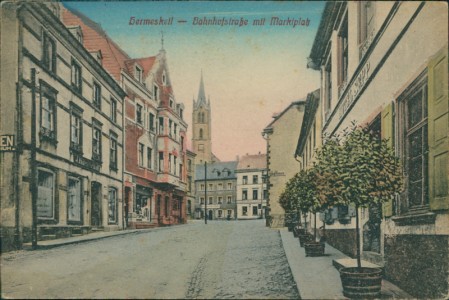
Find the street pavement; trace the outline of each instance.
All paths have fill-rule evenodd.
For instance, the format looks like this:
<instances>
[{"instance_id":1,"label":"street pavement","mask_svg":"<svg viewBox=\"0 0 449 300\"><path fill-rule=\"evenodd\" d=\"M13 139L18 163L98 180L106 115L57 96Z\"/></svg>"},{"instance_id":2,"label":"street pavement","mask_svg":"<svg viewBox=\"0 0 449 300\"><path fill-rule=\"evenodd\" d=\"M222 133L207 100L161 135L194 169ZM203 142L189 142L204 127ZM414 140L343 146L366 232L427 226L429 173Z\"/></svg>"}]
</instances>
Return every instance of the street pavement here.
<instances>
[{"instance_id":1,"label":"street pavement","mask_svg":"<svg viewBox=\"0 0 449 300\"><path fill-rule=\"evenodd\" d=\"M2 254L1 261L2 298L136 298L159 299L164 298L195 299L344 299L338 270L334 266L338 263L347 266L355 262L326 243L325 257L305 257L304 248L299 247L299 241L286 229L272 229L265 227L264 220L249 221L210 221L207 226L201 221L192 221L188 224L169 227L111 232L102 232L65 239L38 242L40 250L11 252ZM382 299L408 299L413 298L388 281L383 280ZM32 249L30 243L24 248Z\"/></svg>"},{"instance_id":2,"label":"street pavement","mask_svg":"<svg viewBox=\"0 0 449 300\"><path fill-rule=\"evenodd\" d=\"M229 221L195 222L191 224L145 230L102 233L97 233L69 239L39 242L40 250L4 253L1 257L1 298L77 298L102 299L106 298L169 299L297 299L299 295L284 252L279 232L265 227L263 220L241 222Z\"/></svg>"},{"instance_id":3,"label":"street pavement","mask_svg":"<svg viewBox=\"0 0 449 300\"><path fill-rule=\"evenodd\" d=\"M356 260L348 257L344 254L326 243L325 247L325 255L320 257L306 257L304 248L300 247L299 243L299 239L294 237L292 232L288 232L287 228L281 228L280 233L285 253L302 299L347 299L343 294L339 272L336 267L351 267L356 266ZM382 282L381 299L411 299L414 298L387 280L383 279ZM362 260L362 266L373 267L378 266Z\"/></svg>"}]
</instances>

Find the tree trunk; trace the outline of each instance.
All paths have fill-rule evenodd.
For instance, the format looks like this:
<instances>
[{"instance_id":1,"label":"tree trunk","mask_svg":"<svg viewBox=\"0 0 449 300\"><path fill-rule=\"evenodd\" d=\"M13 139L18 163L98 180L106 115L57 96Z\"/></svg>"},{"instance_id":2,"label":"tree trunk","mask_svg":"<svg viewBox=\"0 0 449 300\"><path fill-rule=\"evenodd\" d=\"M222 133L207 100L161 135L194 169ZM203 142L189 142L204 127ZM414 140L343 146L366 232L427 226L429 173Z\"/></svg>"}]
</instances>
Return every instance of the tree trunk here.
<instances>
[{"instance_id":1,"label":"tree trunk","mask_svg":"<svg viewBox=\"0 0 449 300\"><path fill-rule=\"evenodd\" d=\"M360 242L359 219L359 208L357 204L356 206L356 234L357 252L357 266L360 270L361 266L361 259L360 246Z\"/></svg>"}]
</instances>

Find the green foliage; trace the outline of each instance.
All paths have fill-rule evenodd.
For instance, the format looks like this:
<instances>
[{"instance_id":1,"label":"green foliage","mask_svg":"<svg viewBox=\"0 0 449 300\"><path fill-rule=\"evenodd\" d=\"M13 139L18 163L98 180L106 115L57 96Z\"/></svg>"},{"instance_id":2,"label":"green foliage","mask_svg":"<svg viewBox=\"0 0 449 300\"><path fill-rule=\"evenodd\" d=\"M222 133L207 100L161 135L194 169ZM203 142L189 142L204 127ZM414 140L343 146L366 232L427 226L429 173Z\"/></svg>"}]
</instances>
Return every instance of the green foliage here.
<instances>
[{"instance_id":1,"label":"green foliage","mask_svg":"<svg viewBox=\"0 0 449 300\"><path fill-rule=\"evenodd\" d=\"M340 204L347 205L353 203L358 207L366 207L373 203L382 203L393 197L402 187L402 174L399 159L395 156L394 151L388 144L388 140L381 140L364 128L354 126L349 130L344 131L342 137L336 136L328 139L321 149L317 153L318 162L316 166L318 175L317 186L321 200L326 202L328 206Z\"/></svg>"}]
</instances>

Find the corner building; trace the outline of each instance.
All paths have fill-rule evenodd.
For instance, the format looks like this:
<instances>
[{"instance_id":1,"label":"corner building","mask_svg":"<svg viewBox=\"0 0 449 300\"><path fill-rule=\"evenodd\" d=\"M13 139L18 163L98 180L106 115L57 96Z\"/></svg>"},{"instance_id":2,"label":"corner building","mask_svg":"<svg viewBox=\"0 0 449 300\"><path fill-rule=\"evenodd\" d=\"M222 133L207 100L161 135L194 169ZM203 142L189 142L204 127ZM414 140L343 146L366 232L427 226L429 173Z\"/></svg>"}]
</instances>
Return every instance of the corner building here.
<instances>
[{"instance_id":1,"label":"corner building","mask_svg":"<svg viewBox=\"0 0 449 300\"><path fill-rule=\"evenodd\" d=\"M25 242L66 237L87 233L93 230L118 230L122 228L123 117L123 101L125 93L112 77L103 69L101 56L83 48L83 34L76 28L66 28L60 18L61 8L58 3L17 2L3 4L1 10L2 44L9 47L2 47L1 64L1 133L15 136L15 152L0 152L1 166L1 206L2 250L17 249Z\"/></svg>"},{"instance_id":2,"label":"corner building","mask_svg":"<svg viewBox=\"0 0 449 300\"><path fill-rule=\"evenodd\" d=\"M184 105L176 100L174 94L167 63L165 50L162 48L157 55L135 59L128 56L103 30L100 25L78 12L64 9L63 16L67 26L79 27L85 36L85 45L87 49L100 53L103 58L103 63L106 69L121 86L126 93L124 105L125 163L124 174L124 210L126 227L143 228L184 223L186 219L186 186L187 176L185 168L187 162L186 147L186 139L187 123L183 120Z\"/></svg>"},{"instance_id":3,"label":"corner building","mask_svg":"<svg viewBox=\"0 0 449 300\"><path fill-rule=\"evenodd\" d=\"M352 121L368 126L382 137L388 139L403 163L404 191L381 208L373 207L361 211L363 231L363 257L384 267L386 277L413 296L420 298L447 298L449 294L449 201L448 188L449 184L448 75L448 8L446 3L438 2L327 2L320 25L309 58L308 66L321 72L321 103L323 119L323 134L336 134L348 127ZM350 254L355 250L346 248L347 241L355 237L355 222L347 212L345 218L326 227L329 234L328 242ZM378 236L378 242L373 244L369 238L370 234Z\"/></svg>"}]
</instances>

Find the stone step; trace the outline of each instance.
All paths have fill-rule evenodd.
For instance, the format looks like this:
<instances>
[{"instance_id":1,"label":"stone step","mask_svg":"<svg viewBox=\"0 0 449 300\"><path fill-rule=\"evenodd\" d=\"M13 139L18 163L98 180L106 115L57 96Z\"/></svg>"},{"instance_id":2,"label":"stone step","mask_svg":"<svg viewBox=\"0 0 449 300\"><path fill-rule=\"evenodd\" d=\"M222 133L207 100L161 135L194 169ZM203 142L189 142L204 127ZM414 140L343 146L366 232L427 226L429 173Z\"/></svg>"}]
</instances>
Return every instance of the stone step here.
<instances>
[{"instance_id":1,"label":"stone step","mask_svg":"<svg viewBox=\"0 0 449 300\"><path fill-rule=\"evenodd\" d=\"M49 240L53 240L57 238L56 235L57 234L44 234L46 235L41 235L41 239L39 240L44 241Z\"/></svg>"}]
</instances>

